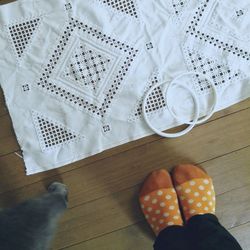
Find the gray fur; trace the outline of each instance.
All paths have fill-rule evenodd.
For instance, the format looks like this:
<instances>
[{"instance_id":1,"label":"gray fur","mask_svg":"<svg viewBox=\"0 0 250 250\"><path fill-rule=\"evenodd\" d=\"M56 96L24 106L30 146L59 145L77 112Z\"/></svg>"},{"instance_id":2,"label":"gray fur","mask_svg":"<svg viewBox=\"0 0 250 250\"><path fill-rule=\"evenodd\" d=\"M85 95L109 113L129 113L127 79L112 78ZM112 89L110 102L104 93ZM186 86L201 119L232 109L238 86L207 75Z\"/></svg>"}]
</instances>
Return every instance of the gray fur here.
<instances>
[{"instance_id":1,"label":"gray fur","mask_svg":"<svg viewBox=\"0 0 250 250\"><path fill-rule=\"evenodd\" d=\"M67 207L67 194L68 192L66 186L60 183L55 182L50 185L48 189L48 193L38 198L29 200L13 208L0 211L0 250L48 250L59 218L63 213Z\"/></svg>"}]
</instances>

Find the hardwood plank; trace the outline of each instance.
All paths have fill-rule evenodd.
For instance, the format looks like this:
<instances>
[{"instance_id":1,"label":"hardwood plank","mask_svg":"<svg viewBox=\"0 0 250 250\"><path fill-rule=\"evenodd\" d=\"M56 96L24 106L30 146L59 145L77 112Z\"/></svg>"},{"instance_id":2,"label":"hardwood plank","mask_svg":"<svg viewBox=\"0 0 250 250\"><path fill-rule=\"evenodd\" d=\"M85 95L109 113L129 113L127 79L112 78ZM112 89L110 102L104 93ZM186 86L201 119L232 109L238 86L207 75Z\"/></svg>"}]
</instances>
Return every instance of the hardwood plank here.
<instances>
[{"instance_id":1,"label":"hardwood plank","mask_svg":"<svg viewBox=\"0 0 250 250\"><path fill-rule=\"evenodd\" d=\"M20 149L20 147L15 137L13 136L9 137L5 137L0 139L0 159L3 155L4 156L10 153L10 152L12 153L16 151L19 151Z\"/></svg>"},{"instance_id":2,"label":"hardwood plank","mask_svg":"<svg viewBox=\"0 0 250 250\"><path fill-rule=\"evenodd\" d=\"M250 223L246 223L246 224L236 227L230 230L230 233L238 240L241 245L241 247L245 250L250 250L250 237L249 239L250 231Z\"/></svg>"},{"instance_id":3,"label":"hardwood plank","mask_svg":"<svg viewBox=\"0 0 250 250\"><path fill-rule=\"evenodd\" d=\"M139 190L137 187L132 188L92 202L87 203L83 206L79 206L68 210L61 222L57 234L57 236L54 241L54 249L58 249L83 241L88 240L94 237L97 237L112 231L117 230L143 220L143 216L140 211L137 201L137 194Z\"/></svg>"},{"instance_id":4,"label":"hardwood plank","mask_svg":"<svg viewBox=\"0 0 250 250\"><path fill-rule=\"evenodd\" d=\"M136 224L114 232L102 236L95 239L90 240L73 246L65 248L65 250L91 250L95 249L102 250L122 250L135 249L136 245L136 250L153 250L153 243L155 237L147 224L145 220Z\"/></svg>"},{"instance_id":5,"label":"hardwood plank","mask_svg":"<svg viewBox=\"0 0 250 250\"><path fill-rule=\"evenodd\" d=\"M5 4L16 1L14 0L0 0L0 5Z\"/></svg>"},{"instance_id":6,"label":"hardwood plank","mask_svg":"<svg viewBox=\"0 0 250 250\"><path fill-rule=\"evenodd\" d=\"M239 182L243 186L250 182L249 178L250 176L249 162L250 158L250 149L249 147L204 163L202 167L206 169L213 178L217 195L223 193L230 191L233 188L240 188ZM67 248L70 250L86 249L115 250L122 250L133 249L133 246L138 246L138 249L145 250L152 249L153 240L151 231L145 221L143 221L128 227L86 242ZM248 249L244 247L250 245L249 232L250 228L248 223L232 229L231 232L239 241L243 247L243 249ZM232 175L231 170L236 174L236 178L232 178ZM229 206L230 211L234 211L233 206ZM223 185L230 183L231 186ZM239 178L240 175L243 178Z\"/></svg>"},{"instance_id":7,"label":"hardwood plank","mask_svg":"<svg viewBox=\"0 0 250 250\"><path fill-rule=\"evenodd\" d=\"M239 188L245 185L250 184L250 147L246 147L246 148L218 158L212 161L206 162L202 164L202 168L203 166L213 178L214 184L215 182L216 194L218 195L222 194L231 190ZM226 180L225 178L226 175Z\"/></svg>"},{"instance_id":8,"label":"hardwood plank","mask_svg":"<svg viewBox=\"0 0 250 250\"><path fill-rule=\"evenodd\" d=\"M143 220L143 217L138 206L137 199L139 185L120 192L112 193L116 190L115 185L110 191L110 195L82 205L69 209L62 221L55 243L56 249L96 237L133 224ZM246 179L242 183L243 187L232 192L227 192L223 189L223 194L218 197L218 213L223 222L227 227L231 227L243 223L249 219L250 213L246 209L249 202L249 196L250 186L245 186L250 180L248 170L245 165L249 166L250 146L239 151L207 162L202 166L206 169L216 169L216 166L225 166L229 163L229 167L225 167L223 171L219 171L221 178L215 181L215 186L217 193L222 193L221 179L226 184L231 178L231 174L227 175L237 164L239 173ZM28 196L33 192L43 191L41 186L31 185L24 188L21 197ZM5 197L10 200L15 199L15 192L12 192ZM239 187L239 183L237 178L235 182L231 184L230 188ZM70 189L70 203L72 208L72 198L75 194ZM90 191L89 183L85 183L83 178L84 187ZM77 187L80 183L80 179L73 184ZM78 198L82 203L84 196ZM76 187L75 192L80 188ZM212 177L217 176L214 173ZM122 181L125 186L127 184ZM40 186L41 190L38 190ZM2 196L0 199L2 201Z\"/></svg>"},{"instance_id":9,"label":"hardwood plank","mask_svg":"<svg viewBox=\"0 0 250 250\"><path fill-rule=\"evenodd\" d=\"M8 191L10 187L19 189L15 191L15 199L9 204L9 192L0 195L0 204L5 205L10 205L27 198L33 195L44 191L44 186L55 180L61 180L70 187L72 193L71 198L71 206L76 206L82 203L108 195L114 190L118 191L132 186L142 182L146 174L157 168L165 167L168 168L181 162L189 162L200 163L245 147L250 145L250 139L248 135L250 131L249 123L250 119L250 114L249 110L245 110L196 128L192 133L184 137L178 139L172 140L163 139L123 152L84 166L64 173L60 172L63 169L54 170L55 176L50 177L50 173L43 173L33 178L19 175L22 170L17 167L20 161L12 161L18 171L12 170L13 178L8 178L9 170L3 165L8 164L8 160L4 161L0 168L0 172L8 184L2 183L3 190ZM32 185L32 181L39 181ZM8 201L6 203L6 196Z\"/></svg>"},{"instance_id":10,"label":"hardwood plank","mask_svg":"<svg viewBox=\"0 0 250 250\"><path fill-rule=\"evenodd\" d=\"M249 194L250 190L250 185L247 185L240 188L234 190L230 190L230 191L218 196L217 201L217 211L216 213L222 224L224 226L228 229L230 229L243 224L250 222L250 198Z\"/></svg>"},{"instance_id":11,"label":"hardwood plank","mask_svg":"<svg viewBox=\"0 0 250 250\"><path fill-rule=\"evenodd\" d=\"M4 98L3 93L1 87L0 89L0 117L5 115L9 113L8 112L7 107L6 107Z\"/></svg>"},{"instance_id":12,"label":"hardwood plank","mask_svg":"<svg viewBox=\"0 0 250 250\"><path fill-rule=\"evenodd\" d=\"M134 224L144 220L143 216L139 208L137 198L139 187L135 187L95 201L88 203L83 206L76 207L68 210L61 223L54 244L54 249L60 249L67 246L73 245L79 242L86 241L91 239ZM250 206L249 208L250 199L249 195L250 189L250 184L241 188L217 196L217 215L223 225L229 229L236 226L250 222Z\"/></svg>"},{"instance_id":13,"label":"hardwood plank","mask_svg":"<svg viewBox=\"0 0 250 250\"><path fill-rule=\"evenodd\" d=\"M15 135L12 125L11 119L9 115L5 115L5 116L0 117L1 130L0 131L0 141L2 138L9 137L15 137Z\"/></svg>"},{"instance_id":14,"label":"hardwood plank","mask_svg":"<svg viewBox=\"0 0 250 250\"><path fill-rule=\"evenodd\" d=\"M5 116L7 113L8 115L8 111L7 108L3 103L2 105L0 101L0 117Z\"/></svg>"}]
</instances>

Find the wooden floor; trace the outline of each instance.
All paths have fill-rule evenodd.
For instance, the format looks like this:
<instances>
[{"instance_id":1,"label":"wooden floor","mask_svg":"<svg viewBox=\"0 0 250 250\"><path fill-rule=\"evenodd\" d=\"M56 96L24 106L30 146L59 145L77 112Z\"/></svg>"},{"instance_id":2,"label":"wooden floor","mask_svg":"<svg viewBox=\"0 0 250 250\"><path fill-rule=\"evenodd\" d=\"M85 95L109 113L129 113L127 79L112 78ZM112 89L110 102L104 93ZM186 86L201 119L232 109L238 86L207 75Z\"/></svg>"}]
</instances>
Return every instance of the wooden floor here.
<instances>
[{"instance_id":1,"label":"wooden floor","mask_svg":"<svg viewBox=\"0 0 250 250\"><path fill-rule=\"evenodd\" d=\"M205 124L196 127L190 134L178 139L163 139L157 136L152 136L126 144L62 168L32 176L26 176L22 159L16 154L20 152L12 127L10 119L1 93L0 101L0 206L4 207L12 205L45 192L48 184L56 180L61 181L67 185L70 191L69 202L69 208L60 223L54 243L53 249L84 250L148 250L152 249L153 236L140 211L137 199L138 190L146 175L151 171L158 168L166 168L170 170L175 164L186 162L199 164L207 170L213 178L217 195L217 215L224 226L230 230L240 242L245 250L250 249L250 123L250 99L242 102L216 114Z\"/></svg>"},{"instance_id":2,"label":"wooden floor","mask_svg":"<svg viewBox=\"0 0 250 250\"><path fill-rule=\"evenodd\" d=\"M22 159L18 155L20 151L12 127L10 118L1 92L0 97L0 207L11 206L19 202L45 192L48 184L55 180L63 182L68 186L70 191L69 202L69 208L62 219L52 249L83 250L152 250L153 236L140 211L137 199L138 190L145 177L150 171L160 168L170 169L176 164L186 162L198 164L205 168L213 178L217 195L217 214L221 222L240 242L244 250L250 250L250 114L250 99L240 103L216 114L206 123L196 127L190 134L178 139L163 139L157 136L152 136L126 144L62 168L33 176L26 176Z\"/></svg>"}]
</instances>

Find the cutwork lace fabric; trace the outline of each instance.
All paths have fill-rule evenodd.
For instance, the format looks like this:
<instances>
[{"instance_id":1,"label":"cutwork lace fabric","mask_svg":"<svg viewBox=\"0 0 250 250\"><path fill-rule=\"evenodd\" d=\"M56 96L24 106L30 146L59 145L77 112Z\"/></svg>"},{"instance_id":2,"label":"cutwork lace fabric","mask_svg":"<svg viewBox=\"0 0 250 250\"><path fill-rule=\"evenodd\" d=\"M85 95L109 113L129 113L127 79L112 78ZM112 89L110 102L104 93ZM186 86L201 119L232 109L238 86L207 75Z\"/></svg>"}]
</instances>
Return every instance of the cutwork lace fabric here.
<instances>
[{"instance_id":1,"label":"cutwork lace fabric","mask_svg":"<svg viewBox=\"0 0 250 250\"><path fill-rule=\"evenodd\" d=\"M166 1L160 0L64 0L21 0L10 4L0 6L0 82L12 120L15 132L23 153L27 174L32 174L59 167L121 144L152 134L151 130L146 125L142 115L143 98L149 89L160 82L168 82L184 72L197 71L212 80L219 93L219 103L217 110L225 108L249 97L250 93L250 4L242 0L170 0ZM160 86L150 94L146 104L146 112L152 121L160 130L178 126L179 122L173 118L168 110L163 90ZM212 104L212 89L209 83L197 74L182 80L198 94L201 108L201 116L207 114ZM171 101L175 112L187 118L192 117L193 111L192 98L176 88Z\"/></svg>"}]
</instances>

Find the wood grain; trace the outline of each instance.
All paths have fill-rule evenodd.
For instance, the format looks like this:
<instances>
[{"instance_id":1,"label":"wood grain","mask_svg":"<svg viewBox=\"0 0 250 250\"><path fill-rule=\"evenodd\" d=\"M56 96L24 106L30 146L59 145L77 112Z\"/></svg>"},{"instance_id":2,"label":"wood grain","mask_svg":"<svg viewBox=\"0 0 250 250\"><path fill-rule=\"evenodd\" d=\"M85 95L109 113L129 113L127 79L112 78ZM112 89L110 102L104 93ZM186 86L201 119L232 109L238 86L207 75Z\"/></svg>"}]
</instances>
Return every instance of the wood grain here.
<instances>
[{"instance_id":1,"label":"wood grain","mask_svg":"<svg viewBox=\"0 0 250 250\"><path fill-rule=\"evenodd\" d=\"M54 245L54 249L59 249L68 245L74 244L78 241L81 242L88 239L95 238L107 233L135 224L144 220L138 204L137 197L140 184L139 185L105 197L71 209L67 212L61 223ZM250 221L250 199L249 195L250 189L250 184L248 184L236 189L228 191L222 194L217 196L217 214L222 224L229 229L246 223ZM227 172L222 177L224 182L228 182ZM216 182L215 185L216 189L219 189L220 185ZM237 156L234 163L237 164ZM241 171L240 165L238 170ZM210 164L214 164L212 160ZM137 234L141 234L139 230ZM222 158L221 161L223 163Z\"/></svg>"},{"instance_id":2,"label":"wood grain","mask_svg":"<svg viewBox=\"0 0 250 250\"><path fill-rule=\"evenodd\" d=\"M83 166L68 172L56 174L58 170L54 170L54 176L50 177L50 173L45 173L33 177L17 176L17 178L7 179L8 171L3 164L0 168L1 175L8 180L8 184L3 184L2 190L8 191L8 187L19 188L15 193L15 199L13 199L13 204L29 197L37 193L45 191L44 186L55 180L61 180L70 187L72 193L70 206L72 207L98 198L107 195L115 190L118 191L124 189L142 182L146 174L157 168L165 167L169 168L181 162L190 162L199 163L209 160L245 147L250 145L250 137L246 135L250 134L250 128L248 125L250 121L250 109L248 109L195 128L193 132L186 136L175 140L169 140L161 139L114 155ZM0 195L1 205L9 204L5 201L5 197L9 197L9 193ZM40 179L32 185L29 185L35 180ZM12 163L20 164L18 160ZM19 175L14 170L14 175ZM19 169L19 173L24 170Z\"/></svg>"},{"instance_id":3,"label":"wood grain","mask_svg":"<svg viewBox=\"0 0 250 250\"><path fill-rule=\"evenodd\" d=\"M163 139L155 135L131 142L61 168L32 176L25 176L25 170L23 160L17 156L15 152L21 153L4 100L3 94L0 89L0 206L4 207L13 205L46 191L46 186L53 181L61 181L68 185L70 191L69 200L69 208L62 219L54 243L53 250L63 249L74 250L127 250L131 249L142 250L152 250L154 237L141 212L137 200L138 191L146 175L153 170L164 167L169 170L175 165L182 162L189 162L199 164L209 172L213 179L217 196L217 215L224 226L238 239L244 250L250 250L250 195L250 98L229 108L216 113L207 123L197 126L189 135L173 140ZM0 0L0 5L11 1L9 0Z\"/></svg>"},{"instance_id":4,"label":"wood grain","mask_svg":"<svg viewBox=\"0 0 250 250\"><path fill-rule=\"evenodd\" d=\"M134 250L136 245L136 250L153 250L154 235L146 222L143 221L133 225L116 231L99 237L88 241L65 248L65 250L96 250L94 249L103 250Z\"/></svg>"},{"instance_id":5,"label":"wood grain","mask_svg":"<svg viewBox=\"0 0 250 250\"><path fill-rule=\"evenodd\" d=\"M144 146L128 156L130 158L137 154L142 155L142 151L146 151L152 145L159 145L155 147L154 155L161 151L162 158L165 154L164 161L167 157L171 160L172 151L177 150L186 152L186 148L181 146L189 143L189 139L193 141L201 137L203 133L201 127L210 127L210 123L212 122L213 129L208 131L209 136L204 139L203 143L206 147L208 143L217 139L217 126L213 122L219 119L217 119L197 128L196 133L192 133L192 136L183 137L184 141L178 139L176 142L171 140L162 140L157 136L152 136L123 145L88 158L69 165L63 168L36 175L33 178L25 176L25 173L23 161L19 159L15 153L12 153L0 158L0 173L4 176L8 176L10 170L15 177L16 178L12 178L13 182L10 179L10 184L0 189L0 193L8 191L9 186L16 188L36 182L45 178L48 176L53 176L79 168L98 161L118 155L118 161L122 161L119 156L120 152L130 151L143 145ZM0 140L1 141L0 146L4 149L3 153L7 154L11 146L14 144L17 151L19 147L16 141L13 137L5 137ZM232 126L236 126L235 129L241 131L244 137L244 131L239 128L245 124L239 125L237 121L239 114L236 113L231 119L237 118ZM242 116L246 116L245 123L248 123L248 118L249 110L244 108ZM230 126L231 122L229 118L225 120L227 121L221 131L224 132L226 126ZM170 154L166 153L162 149L167 146L172 148ZM201 147L198 145L193 145L193 149ZM237 140L237 134L233 133L232 136L235 136L235 140ZM217 124L224 124L224 119ZM210 146L204 150L210 151ZM169 162L169 164L175 164L175 162ZM190 148L190 155L193 150ZM211 132L214 136L210 137ZM163 141L165 145L162 145ZM7 168L4 166L10 166ZM2 131L2 126L0 130ZM245 143L242 147L246 145ZM127 164L132 164L128 162ZM179 155L181 155L180 151Z\"/></svg>"},{"instance_id":6,"label":"wood grain","mask_svg":"<svg viewBox=\"0 0 250 250\"><path fill-rule=\"evenodd\" d=\"M3 95L2 89L0 87L0 117L4 116L4 115L8 114L7 107L6 109L5 101Z\"/></svg>"},{"instance_id":7,"label":"wood grain","mask_svg":"<svg viewBox=\"0 0 250 250\"><path fill-rule=\"evenodd\" d=\"M248 147L233 153L207 162L202 165L210 174L213 178L216 189L216 193L229 193L232 188L242 187L250 183L249 177L250 175L249 171L250 149ZM122 229L85 242L68 248L66 249L74 250L83 249L87 250L92 249L109 250L115 250L117 249L122 250L133 249L133 246L138 246L137 250L152 250L153 236L149 227L145 221L140 222ZM248 250L247 246L250 246L250 241L249 237L250 227L248 223L231 229L230 231L240 242L244 250ZM217 204L217 213L222 214L224 210L218 209L219 206L228 207L228 211L232 209L230 202L226 204L224 202L225 198L221 197L217 200L225 204ZM231 175L227 176L226 173L232 170L236 172L239 177L240 174L242 178L234 179ZM227 220L224 215L223 222L230 228L231 220ZM223 183L229 183L232 185L225 189ZM222 179L217 177L221 175L225 176ZM248 180L248 182L243 181L241 184L239 180ZM241 188L236 192L242 192ZM237 211L238 216L241 214ZM220 180L223 179L223 182Z\"/></svg>"},{"instance_id":8,"label":"wood grain","mask_svg":"<svg viewBox=\"0 0 250 250\"><path fill-rule=\"evenodd\" d=\"M16 1L14 0L0 0L0 5L6 4L9 3Z\"/></svg>"}]
</instances>

